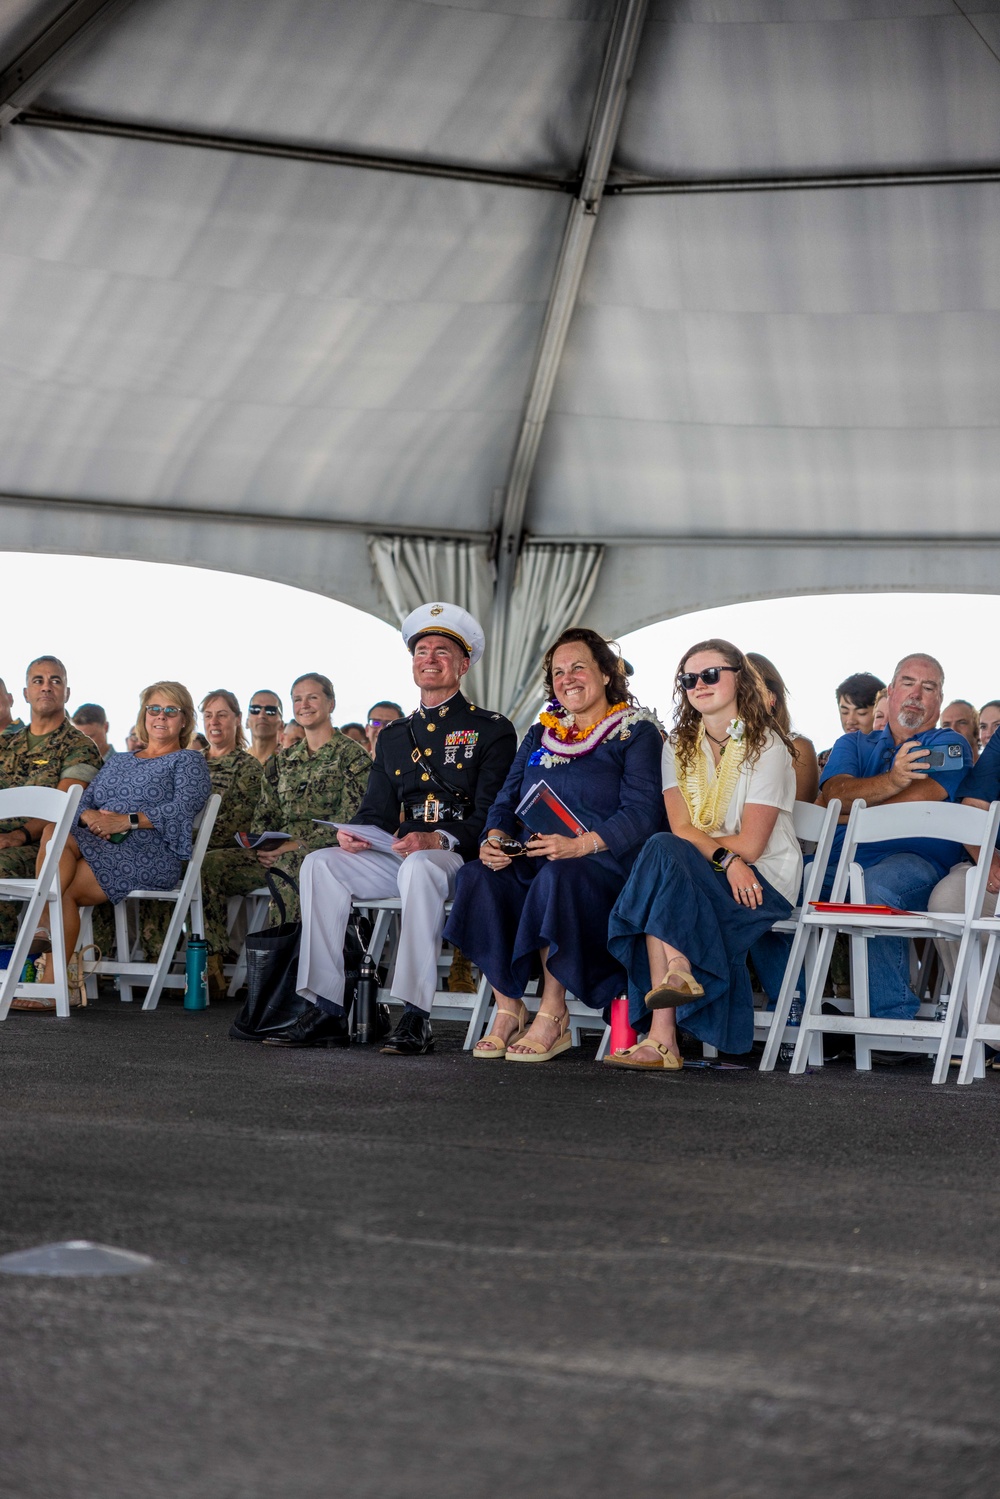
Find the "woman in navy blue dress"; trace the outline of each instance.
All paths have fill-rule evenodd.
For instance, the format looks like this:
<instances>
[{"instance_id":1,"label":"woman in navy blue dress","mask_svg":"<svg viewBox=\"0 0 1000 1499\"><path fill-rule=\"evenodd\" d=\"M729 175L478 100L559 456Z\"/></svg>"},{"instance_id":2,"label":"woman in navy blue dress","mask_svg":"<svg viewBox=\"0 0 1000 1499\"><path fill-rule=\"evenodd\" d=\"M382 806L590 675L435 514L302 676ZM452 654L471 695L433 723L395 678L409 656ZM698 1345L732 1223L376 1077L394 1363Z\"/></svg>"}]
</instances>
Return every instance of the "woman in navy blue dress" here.
<instances>
[{"instance_id":1,"label":"woman in navy blue dress","mask_svg":"<svg viewBox=\"0 0 1000 1499\"><path fill-rule=\"evenodd\" d=\"M184 861L191 857L193 820L212 792L209 771L202 754L188 750L196 720L192 697L182 684L162 681L144 689L136 728L143 748L111 756L80 799L78 823L60 861L63 914L68 960L75 950L80 928L80 907L120 902L131 889L172 889L180 882ZM123 841L111 842L113 836L123 834Z\"/></svg>"},{"instance_id":2,"label":"woman in navy blue dress","mask_svg":"<svg viewBox=\"0 0 1000 1499\"><path fill-rule=\"evenodd\" d=\"M466 864L459 874L454 905L444 934L480 967L494 988L498 1011L492 1031L474 1049L479 1058L545 1062L570 1046L566 991L599 1010L624 991L625 973L607 950L608 915L645 840L665 825L659 770L662 737L652 714L638 707L630 694L622 660L595 631L576 628L565 631L544 659L545 684L554 698L524 738L501 792L487 816L488 831L477 862ZM521 858L518 846L531 836L515 814L526 791L543 779L588 830L578 836L535 836ZM524 988L541 968L543 979L540 1010L528 1030Z\"/></svg>"}]
</instances>

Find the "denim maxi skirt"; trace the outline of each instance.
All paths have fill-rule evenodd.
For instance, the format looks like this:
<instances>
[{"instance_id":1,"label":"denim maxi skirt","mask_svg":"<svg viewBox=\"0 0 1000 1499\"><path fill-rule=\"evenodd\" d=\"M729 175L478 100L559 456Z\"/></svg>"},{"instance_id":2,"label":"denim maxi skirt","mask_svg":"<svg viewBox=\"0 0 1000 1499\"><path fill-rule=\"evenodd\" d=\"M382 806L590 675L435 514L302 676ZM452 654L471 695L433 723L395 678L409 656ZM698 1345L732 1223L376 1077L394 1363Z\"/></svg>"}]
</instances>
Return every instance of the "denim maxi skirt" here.
<instances>
[{"instance_id":1,"label":"denim maxi skirt","mask_svg":"<svg viewBox=\"0 0 1000 1499\"><path fill-rule=\"evenodd\" d=\"M608 915L625 882L625 871L609 852L578 859L552 860L518 858L504 868L493 872L479 860L466 863L458 874L454 905L443 934L481 968L496 991L520 999L530 979L540 973L538 951L549 948L548 970L572 994L591 1007L602 1010L625 991L625 973L607 949Z\"/></svg>"},{"instance_id":2,"label":"denim maxi skirt","mask_svg":"<svg viewBox=\"0 0 1000 1499\"><path fill-rule=\"evenodd\" d=\"M703 1042L729 1053L746 1053L753 1043L753 999L745 957L752 944L792 910L791 903L757 872L756 878L763 888L763 903L753 911L735 901L726 875L713 869L709 861L690 843L670 833L656 835L646 843L612 911L609 924L610 953L627 969L630 1021L637 1030L645 1032L651 1018L644 1001L651 984L645 935L654 935L686 955L705 995L676 1009L677 1024Z\"/></svg>"}]
</instances>

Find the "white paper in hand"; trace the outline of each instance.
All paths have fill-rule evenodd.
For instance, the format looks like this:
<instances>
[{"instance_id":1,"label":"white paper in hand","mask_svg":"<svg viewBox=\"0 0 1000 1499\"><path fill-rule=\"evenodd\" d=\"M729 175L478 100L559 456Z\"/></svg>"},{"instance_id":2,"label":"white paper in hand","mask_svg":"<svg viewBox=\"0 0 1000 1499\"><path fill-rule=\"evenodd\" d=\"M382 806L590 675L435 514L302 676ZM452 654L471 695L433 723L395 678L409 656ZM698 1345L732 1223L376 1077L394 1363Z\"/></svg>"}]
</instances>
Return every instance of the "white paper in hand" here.
<instances>
[{"instance_id":1,"label":"white paper in hand","mask_svg":"<svg viewBox=\"0 0 1000 1499\"><path fill-rule=\"evenodd\" d=\"M401 859L401 855L395 853L392 846L396 836L375 825L358 825L314 818L313 821L319 824L333 827L369 844L374 851L392 854Z\"/></svg>"}]
</instances>

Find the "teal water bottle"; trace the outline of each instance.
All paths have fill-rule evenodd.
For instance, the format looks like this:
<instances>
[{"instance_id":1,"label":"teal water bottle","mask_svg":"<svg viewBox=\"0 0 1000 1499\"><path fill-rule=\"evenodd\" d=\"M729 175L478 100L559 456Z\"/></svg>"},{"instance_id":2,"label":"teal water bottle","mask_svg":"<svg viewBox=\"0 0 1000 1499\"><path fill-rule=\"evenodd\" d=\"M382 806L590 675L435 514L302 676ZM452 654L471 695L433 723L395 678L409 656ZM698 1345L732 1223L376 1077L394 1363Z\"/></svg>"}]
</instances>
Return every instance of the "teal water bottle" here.
<instances>
[{"instance_id":1,"label":"teal water bottle","mask_svg":"<svg viewBox=\"0 0 1000 1499\"><path fill-rule=\"evenodd\" d=\"M186 965L186 986L184 1000L184 1008L190 1010L201 1010L208 1007L207 943L204 939L192 938L187 942Z\"/></svg>"}]
</instances>

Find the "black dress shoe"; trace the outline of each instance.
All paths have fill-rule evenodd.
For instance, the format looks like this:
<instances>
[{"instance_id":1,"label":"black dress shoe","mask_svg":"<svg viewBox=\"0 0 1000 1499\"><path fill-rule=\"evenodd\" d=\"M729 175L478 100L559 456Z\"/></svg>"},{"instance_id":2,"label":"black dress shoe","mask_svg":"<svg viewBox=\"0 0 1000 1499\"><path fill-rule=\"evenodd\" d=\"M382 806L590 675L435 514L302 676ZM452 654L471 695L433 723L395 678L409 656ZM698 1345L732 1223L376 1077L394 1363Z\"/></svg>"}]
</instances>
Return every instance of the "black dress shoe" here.
<instances>
[{"instance_id":1,"label":"black dress shoe","mask_svg":"<svg viewBox=\"0 0 1000 1499\"><path fill-rule=\"evenodd\" d=\"M345 1015L332 1015L312 1003L293 1025L281 1034L265 1038L263 1044L269 1046L291 1048L318 1047L345 1047L350 1045L350 1034L349 1023Z\"/></svg>"},{"instance_id":2,"label":"black dress shoe","mask_svg":"<svg viewBox=\"0 0 1000 1499\"><path fill-rule=\"evenodd\" d=\"M434 1046L431 1027L429 1018L421 1012L406 1010L382 1050L382 1054L410 1056L425 1054L433 1051Z\"/></svg>"}]
</instances>

